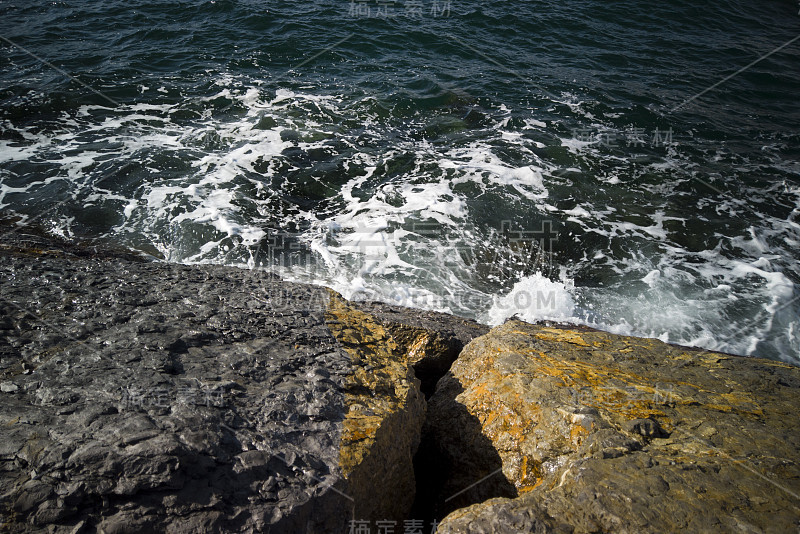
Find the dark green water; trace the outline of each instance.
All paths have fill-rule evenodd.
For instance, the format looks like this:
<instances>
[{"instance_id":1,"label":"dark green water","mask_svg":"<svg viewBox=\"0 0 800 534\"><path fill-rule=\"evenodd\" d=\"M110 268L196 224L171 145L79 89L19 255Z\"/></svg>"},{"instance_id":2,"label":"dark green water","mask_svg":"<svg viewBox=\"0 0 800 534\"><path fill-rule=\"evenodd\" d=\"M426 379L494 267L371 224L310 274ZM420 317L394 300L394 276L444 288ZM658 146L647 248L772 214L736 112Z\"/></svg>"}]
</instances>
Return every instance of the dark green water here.
<instances>
[{"instance_id":1,"label":"dark green water","mask_svg":"<svg viewBox=\"0 0 800 534\"><path fill-rule=\"evenodd\" d=\"M124 244L169 261L220 263L275 270L285 277L330 285L351 298L371 298L448 311L495 323L513 314L576 321L617 331L732 352L800 362L800 220L800 38L800 5L790 1L647 2L551 1L266 2L233 0L164 2L74 0L66 2L0 2L0 210L59 234Z\"/></svg>"}]
</instances>

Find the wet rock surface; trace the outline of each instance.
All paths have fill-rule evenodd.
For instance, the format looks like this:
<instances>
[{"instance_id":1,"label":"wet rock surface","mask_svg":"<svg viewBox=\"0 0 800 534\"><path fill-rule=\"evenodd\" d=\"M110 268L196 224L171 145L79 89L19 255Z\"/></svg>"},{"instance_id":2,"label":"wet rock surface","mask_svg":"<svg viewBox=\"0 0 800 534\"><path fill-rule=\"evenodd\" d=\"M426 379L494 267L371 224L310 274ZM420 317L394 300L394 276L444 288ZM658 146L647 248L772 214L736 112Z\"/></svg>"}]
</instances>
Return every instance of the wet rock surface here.
<instances>
[{"instance_id":1,"label":"wet rock surface","mask_svg":"<svg viewBox=\"0 0 800 534\"><path fill-rule=\"evenodd\" d=\"M494 329L448 315L365 302L353 303L326 288L283 282L268 273L231 268L154 263L125 251L112 252L17 232L0 234L0 530L8 532L350 532L356 519L374 533L379 521L399 532L408 518L429 533L432 520L444 518L438 532L795 532L800 520L800 438L797 414L800 368L777 362L695 350L578 327L510 322Z\"/></svg>"},{"instance_id":2,"label":"wet rock surface","mask_svg":"<svg viewBox=\"0 0 800 534\"><path fill-rule=\"evenodd\" d=\"M130 254L93 250L37 236L16 233L0 237L0 526L8 532L171 532L347 532L350 519L403 519L413 502L415 481L412 463L425 413L424 399L403 351L379 323L324 288L283 282L267 273L212 266L188 266L149 262Z\"/></svg>"},{"instance_id":3,"label":"wet rock surface","mask_svg":"<svg viewBox=\"0 0 800 534\"><path fill-rule=\"evenodd\" d=\"M0 258L2 282L2 383L7 385L0 409L3 519L11 531L54 528L68 532L79 527L105 532L182 531L256 531L271 526L281 531L334 529L344 526L348 500L333 490L340 484L339 441L346 408L343 387L353 365L327 327L323 316L328 296L324 289L283 283L269 275L219 267L196 267L145 262L107 255L77 255L31 236L7 244Z\"/></svg>"},{"instance_id":4,"label":"wet rock surface","mask_svg":"<svg viewBox=\"0 0 800 534\"><path fill-rule=\"evenodd\" d=\"M439 515L450 512L441 525L440 532L796 532L800 518L800 441L798 407L800 368L774 361L738 357L668 345L656 340L625 337L586 329L554 327L511 321L470 343L438 386L429 406L428 430L438 447L441 483L435 498Z\"/></svg>"}]
</instances>

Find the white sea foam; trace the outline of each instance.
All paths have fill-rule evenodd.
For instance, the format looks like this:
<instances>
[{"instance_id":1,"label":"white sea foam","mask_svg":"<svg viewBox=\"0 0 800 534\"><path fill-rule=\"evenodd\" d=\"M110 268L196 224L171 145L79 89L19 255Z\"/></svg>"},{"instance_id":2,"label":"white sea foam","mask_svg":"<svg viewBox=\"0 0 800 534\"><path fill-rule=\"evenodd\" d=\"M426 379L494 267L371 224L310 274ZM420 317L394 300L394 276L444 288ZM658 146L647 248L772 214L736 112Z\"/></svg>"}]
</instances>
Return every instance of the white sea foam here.
<instances>
[{"instance_id":1,"label":"white sea foam","mask_svg":"<svg viewBox=\"0 0 800 534\"><path fill-rule=\"evenodd\" d=\"M485 319L489 324L496 325L513 316L529 322L544 320L569 321L575 319L575 303L571 293L573 286L572 280L551 281L538 272L524 278L515 284L508 294L494 297L492 307L488 310Z\"/></svg>"},{"instance_id":2,"label":"white sea foam","mask_svg":"<svg viewBox=\"0 0 800 534\"><path fill-rule=\"evenodd\" d=\"M439 143L411 137L368 111L375 99L280 90L271 95L251 83L227 76L219 79L216 93L189 103L197 119L177 119L187 103L133 105L110 113L105 107L83 106L47 134L16 128L23 141L0 140L0 207L15 209L26 199L73 197L75 206L103 206L117 217L108 234L171 260L189 263L223 263L278 271L284 278L329 285L349 298L372 299L469 315L496 325L514 314L526 320L572 321L613 331L744 354L765 354L793 360L800 349L795 252L800 241L800 187L780 183L760 195L779 194L796 204L786 219L764 214L749 229L707 236L704 248L685 241L681 233L695 216L685 214L684 198L671 196L697 165L673 151L646 165L646 172L663 177L662 181L636 182L645 172L625 175L625 155L603 153L596 142L565 138L560 141L570 159L554 163L541 155L542 142L528 138L551 127L533 111L515 129L510 108L499 106L480 133L466 132L458 143ZM554 259L550 275L525 261L525 250L498 231L503 220L513 221L512 230L537 230L549 217L570 227L558 236L580 250ZM697 199L698 220L706 216L738 218L754 209L742 200ZM553 171L585 174L586 160L611 167L593 177L595 186L609 192L560 185ZM314 159L331 155L336 184L307 171ZM51 218L54 233L69 235L78 218L72 209ZM297 254L297 262L269 262L263 256L283 238L287 254ZM566 104L596 129L606 128L585 112L578 98L567 95ZM24 181L9 169L32 164L46 166L46 173L32 168ZM235 103L236 113L218 114L212 106L221 99ZM315 208L296 201L308 191L325 198ZM125 188L102 184L108 176L120 176ZM335 193L317 192L335 186ZM621 202L613 195L631 195ZM1 128L16 129L6 120ZM504 153L513 147L515 159Z\"/></svg>"}]
</instances>

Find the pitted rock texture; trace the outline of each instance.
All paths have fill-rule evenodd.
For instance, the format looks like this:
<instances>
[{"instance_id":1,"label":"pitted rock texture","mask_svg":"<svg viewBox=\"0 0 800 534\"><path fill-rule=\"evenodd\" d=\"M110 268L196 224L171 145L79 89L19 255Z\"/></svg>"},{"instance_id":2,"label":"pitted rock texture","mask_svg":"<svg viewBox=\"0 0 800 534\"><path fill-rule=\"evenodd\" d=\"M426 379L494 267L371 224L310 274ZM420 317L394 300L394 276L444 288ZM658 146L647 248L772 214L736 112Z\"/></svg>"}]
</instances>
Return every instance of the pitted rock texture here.
<instances>
[{"instance_id":1,"label":"pitted rock texture","mask_svg":"<svg viewBox=\"0 0 800 534\"><path fill-rule=\"evenodd\" d=\"M338 325L329 325L331 293L324 288L282 282L267 273L212 266L189 266L146 262L129 254L100 252L30 235L4 235L0 241L0 529L9 532L347 532L349 519L385 519L406 514L415 491L411 460L424 414L424 402L416 381L386 333L365 315L343 317L360 342ZM371 436L355 440L354 413L371 414L375 416L363 430ZM360 394L370 402L353 403Z\"/></svg>"},{"instance_id":2,"label":"pitted rock texture","mask_svg":"<svg viewBox=\"0 0 800 534\"><path fill-rule=\"evenodd\" d=\"M579 328L509 322L486 335L484 326L454 317L372 303L351 303L325 288L282 282L268 273L209 266L184 266L150 262L129 253L100 251L34 236L0 235L0 530L11 532L348 532L350 519L375 521L406 519L417 489L412 518L445 517L438 532L794 532L800 520L800 434L796 433L800 369L782 363L707 352ZM440 380L426 410L424 395L468 341L449 373Z\"/></svg>"},{"instance_id":3,"label":"pitted rock texture","mask_svg":"<svg viewBox=\"0 0 800 534\"><path fill-rule=\"evenodd\" d=\"M440 512L451 512L441 524L440 532L776 532L796 531L800 517L800 443L798 408L800 368L774 361L725 355L669 345L656 340L625 337L587 329L554 327L510 321L468 344L430 401L428 426L442 457Z\"/></svg>"}]
</instances>

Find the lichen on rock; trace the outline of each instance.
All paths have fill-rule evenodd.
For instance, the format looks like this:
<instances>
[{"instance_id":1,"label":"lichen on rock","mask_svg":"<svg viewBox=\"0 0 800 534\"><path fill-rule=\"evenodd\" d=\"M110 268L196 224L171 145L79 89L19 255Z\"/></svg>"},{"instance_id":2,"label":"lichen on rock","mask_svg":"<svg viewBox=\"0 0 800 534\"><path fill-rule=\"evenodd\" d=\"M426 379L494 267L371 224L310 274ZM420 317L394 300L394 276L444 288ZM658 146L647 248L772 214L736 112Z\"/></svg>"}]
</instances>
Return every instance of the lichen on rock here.
<instances>
[{"instance_id":1,"label":"lichen on rock","mask_svg":"<svg viewBox=\"0 0 800 534\"><path fill-rule=\"evenodd\" d=\"M800 512L800 448L796 404L800 388L800 369L779 362L693 350L650 339L633 338L573 327L553 327L510 321L468 344L431 399L431 431L442 441L441 453L451 465L439 499L443 500L480 479L484 471L474 469L487 454L485 445L473 447L480 438L490 440L502 472L461 494L453 512L442 522L442 532L596 532L735 531L779 531L796 527ZM470 434L462 431L471 420L477 427Z\"/></svg>"},{"instance_id":2,"label":"lichen on rock","mask_svg":"<svg viewBox=\"0 0 800 534\"><path fill-rule=\"evenodd\" d=\"M443 518L439 532L535 532L792 531L800 517L800 436L797 432L800 369L783 363L696 350L574 326L532 325L513 320L492 330L466 319L377 303L349 302L326 288L280 281L269 273L214 266L189 266L150 262L129 254L87 249L41 236L0 234L0 529L11 532L347 532L350 519L366 521Z\"/></svg>"},{"instance_id":3,"label":"lichen on rock","mask_svg":"<svg viewBox=\"0 0 800 534\"><path fill-rule=\"evenodd\" d=\"M343 423L339 459L342 475L347 481L346 490L354 499L354 519L371 521L390 520L400 521L406 517L414 500L415 486L413 456L417 449L425 413L425 402L419 387L419 383L409 365L408 354L400 349L386 329L371 316L353 307L332 290L331 297L325 316L329 329L351 357L352 369L345 384L345 398L346 414Z\"/></svg>"}]
</instances>

